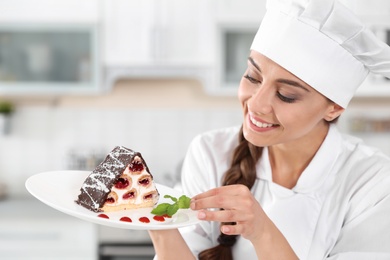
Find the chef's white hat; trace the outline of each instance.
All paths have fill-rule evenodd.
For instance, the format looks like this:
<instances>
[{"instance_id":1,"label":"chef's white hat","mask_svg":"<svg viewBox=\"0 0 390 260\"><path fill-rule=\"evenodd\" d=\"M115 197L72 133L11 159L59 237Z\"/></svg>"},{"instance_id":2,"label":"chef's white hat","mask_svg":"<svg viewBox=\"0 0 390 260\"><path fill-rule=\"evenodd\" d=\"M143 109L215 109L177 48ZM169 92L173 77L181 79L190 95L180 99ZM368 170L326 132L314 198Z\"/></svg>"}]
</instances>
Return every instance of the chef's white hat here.
<instances>
[{"instance_id":1,"label":"chef's white hat","mask_svg":"<svg viewBox=\"0 0 390 260\"><path fill-rule=\"evenodd\" d=\"M353 96L356 90L365 79L369 72L378 73L390 78L390 47L375 37L373 33L363 25L353 13L340 3L335 0L267 0L267 11L250 49L260 52L301 79L331 100L345 108Z\"/></svg>"}]
</instances>

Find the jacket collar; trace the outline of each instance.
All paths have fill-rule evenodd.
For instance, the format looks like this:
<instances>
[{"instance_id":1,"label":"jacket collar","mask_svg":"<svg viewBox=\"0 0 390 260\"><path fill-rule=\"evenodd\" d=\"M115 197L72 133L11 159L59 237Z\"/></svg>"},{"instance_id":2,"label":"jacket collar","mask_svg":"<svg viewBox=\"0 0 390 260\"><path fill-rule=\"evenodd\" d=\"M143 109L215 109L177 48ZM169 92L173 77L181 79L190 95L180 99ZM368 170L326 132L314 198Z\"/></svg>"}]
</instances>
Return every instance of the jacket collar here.
<instances>
[{"instance_id":1,"label":"jacket collar","mask_svg":"<svg viewBox=\"0 0 390 260\"><path fill-rule=\"evenodd\" d=\"M324 141L310 163L302 173L295 187L290 190L272 182L272 172L268 152L268 148L264 147L262 156L257 165L257 178L260 179L265 180L273 184L276 189L289 191L289 190L295 193L309 193L317 191L323 184L333 167L341 150L341 136L335 125L331 124L327 135Z\"/></svg>"}]
</instances>

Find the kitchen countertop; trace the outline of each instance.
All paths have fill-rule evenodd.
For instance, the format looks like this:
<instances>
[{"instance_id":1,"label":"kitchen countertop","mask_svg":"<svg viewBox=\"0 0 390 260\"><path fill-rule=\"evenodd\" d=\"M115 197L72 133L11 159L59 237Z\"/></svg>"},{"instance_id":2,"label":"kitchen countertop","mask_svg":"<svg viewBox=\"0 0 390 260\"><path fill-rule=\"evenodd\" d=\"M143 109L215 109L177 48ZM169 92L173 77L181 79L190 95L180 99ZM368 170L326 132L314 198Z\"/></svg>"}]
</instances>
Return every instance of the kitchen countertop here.
<instances>
[{"instance_id":1,"label":"kitchen countertop","mask_svg":"<svg viewBox=\"0 0 390 260\"><path fill-rule=\"evenodd\" d=\"M50 207L31 196L32 197L28 197L14 198L7 198L0 201L0 221L8 219L13 219L11 220L19 219L23 221L44 219L57 220L67 220L89 223L56 210ZM147 231L139 230L133 230L114 228L102 225L92 224L96 226L98 237L98 242L103 243L152 243Z\"/></svg>"},{"instance_id":2,"label":"kitchen countertop","mask_svg":"<svg viewBox=\"0 0 390 260\"><path fill-rule=\"evenodd\" d=\"M132 243L151 243L151 240L149 235L147 231L141 230L135 230L115 228L110 227L101 225L99 225L98 230L98 235L99 243L121 243L125 244Z\"/></svg>"},{"instance_id":3,"label":"kitchen countertop","mask_svg":"<svg viewBox=\"0 0 390 260\"><path fill-rule=\"evenodd\" d=\"M70 216L56 210L55 210L43 203L33 197L25 196L27 197L8 197L0 200L0 219L7 218L70 218Z\"/></svg>"},{"instance_id":4,"label":"kitchen countertop","mask_svg":"<svg viewBox=\"0 0 390 260\"><path fill-rule=\"evenodd\" d=\"M98 246L97 231L97 225L73 217L53 209L36 199L27 196L17 198L13 197L9 197L0 201L0 254L2 259L55 259L61 254L61 259L84 260L92 260L97 259Z\"/></svg>"}]
</instances>

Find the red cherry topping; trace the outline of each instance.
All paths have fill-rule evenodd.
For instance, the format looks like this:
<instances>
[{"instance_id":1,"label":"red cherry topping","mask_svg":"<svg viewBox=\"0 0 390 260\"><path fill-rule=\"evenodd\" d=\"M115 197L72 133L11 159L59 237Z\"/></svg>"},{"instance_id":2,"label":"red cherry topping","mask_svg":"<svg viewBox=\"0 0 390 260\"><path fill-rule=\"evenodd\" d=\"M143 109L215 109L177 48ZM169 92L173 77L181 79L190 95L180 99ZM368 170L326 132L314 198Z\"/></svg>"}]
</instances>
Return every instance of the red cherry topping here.
<instances>
[{"instance_id":1,"label":"red cherry topping","mask_svg":"<svg viewBox=\"0 0 390 260\"><path fill-rule=\"evenodd\" d=\"M128 179L124 178L120 178L114 183L116 184L114 184L117 189L123 189L129 186L129 182Z\"/></svg>"},{"instance_id":2,"label":"red cherry topping","mask_svg":"<svg viewBox=\"0 0 390 260\"><path fill-rule=\"evenodd\" d=\"M143 199L145 200L150 199L153 197L153 194L147 194L149 195L145 195Z\"/></svg>"},{"instance_id":3,"label":"red cherry topping","mask_svg":"<svg viewBox=\"0 0 390 260\"><path fill-rule=\"evenodd\" d=\"M164 222L165 220L164 216L154 216L153 219L160 222Z\"/></svg>"},{"instance_id":4,"label":"red cherry topping","mask_svg":"<svg viewBox=\"0 0 390 260\"><path fill-rule=\"evenodd\" d=\"M115 199L112 197L108 197L107 196L106 203L115 203Z\"/></svg>"},{"instance_id":5,"label":"red cherry topping","mask_svg":"<svg viewBox=\"0 0 390 260\"><path fill-rule=\"evenodd\" d=\"M141 172L144 168L144 166L141 161L138 161L137 160L133 161L131 164L130 162L129 169L130 171L135 172Z\"/></svg>"},{"instance_id":6,"label":"red cherry topping","mask_svg":"<svg viewBox=\"0 0 390 260\"><path fill-rule=\"evenodd\" d=\"M127 217L123 217L119 219L121 220L120 221L128 222L132 222L131 218Z\"/></svg>"},{"instance_id":7,"label":"red cherry topping","mask_svg":"<svg viewBox=\"0 0 390 260\"><path fill-rule=\"evenodd\" d=\"M140 185L147 186L150 182L149 178L144 178L138 181L138 182Z\"/></svg>"},{"instance_id":8,"label":"red cherry topping","mask_svg":"<svg viewBox=\"0 0 390 260\"><path fill-rule=\"evenodd\" d=\"M130 199L135 198L135 192L133 191L129 191L131 192L126 193L121 197L124 199Z\"/></svg>"},{"instance_id":9,"label":"red cherry topping","mask_svg":"<svg viewBox=\"0 0 390 260\"><path fill-rule=\"evenodd\" d=\"M98 217L109 219L109 217L105 214L99 214Z\"/></svg>"},{"instance_id":10,"label":"red cherry topping","mask_svg":"<svg viewBox=\"0 0 390 260\"><path fill-rule=\"evenodd\" d=\"M141 217L140 216L139 221L145 223L150 223L150 222L149 218L145 217Z\"/></svg>"}]
</instances>

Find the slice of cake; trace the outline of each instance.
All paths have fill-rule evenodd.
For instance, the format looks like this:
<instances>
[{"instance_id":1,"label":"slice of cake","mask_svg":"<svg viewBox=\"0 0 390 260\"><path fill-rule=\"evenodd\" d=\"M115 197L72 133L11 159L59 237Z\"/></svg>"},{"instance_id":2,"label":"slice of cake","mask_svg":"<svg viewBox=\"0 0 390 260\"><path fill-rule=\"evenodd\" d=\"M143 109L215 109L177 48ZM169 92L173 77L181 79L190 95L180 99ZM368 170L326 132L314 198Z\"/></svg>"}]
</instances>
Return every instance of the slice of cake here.
<instances>
[{"instance_id":1,"label":"slice of cake","mask_svg":"<svg viewBox=\"0 0 390 260\"><path fill-rule=\"evenodd\" d=\"M91 173L85 180L80 190L80 193L76 202L82 206L95 212L106 212L147 207L152 207L158 202L159 194L153 181L153 178L146 163L140 153L122 146L117 146L106 157Z\"/></svg>"}]
</instances>

